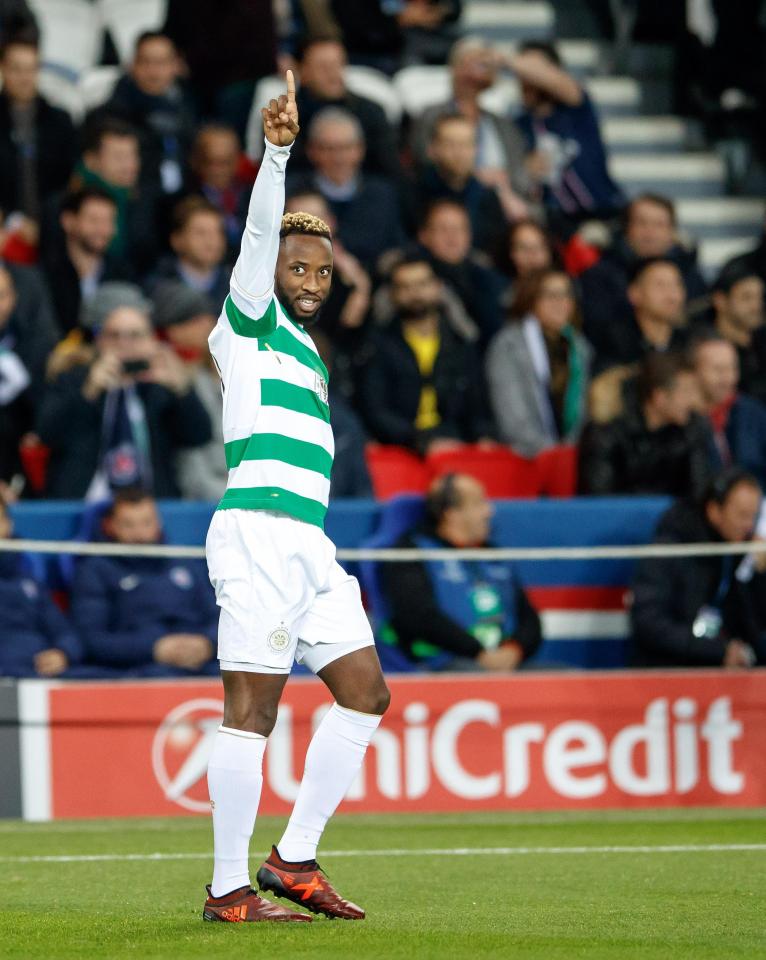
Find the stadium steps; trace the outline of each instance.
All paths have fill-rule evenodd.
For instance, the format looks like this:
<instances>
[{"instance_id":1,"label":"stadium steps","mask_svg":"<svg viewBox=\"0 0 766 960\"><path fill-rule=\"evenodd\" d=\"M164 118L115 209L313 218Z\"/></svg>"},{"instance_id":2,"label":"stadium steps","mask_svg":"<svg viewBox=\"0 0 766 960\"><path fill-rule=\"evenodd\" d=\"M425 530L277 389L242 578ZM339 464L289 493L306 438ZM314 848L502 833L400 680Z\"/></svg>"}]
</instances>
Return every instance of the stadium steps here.
<instances>
[{"instance_id":1,"label":"stadium steps","mask_svg":"<svg viewBox=\"0 0 766 960\"><path fill-rule=\"evenodd\" d=\"M473 0L464 10L461 25L466 32L485 36L495 42L512 41L547 38L552 36L556 18L551 3L528 0Z\"/></svg>"},{"instance_id":2,"label":"stadium steps","mask_svg":"<svg viewBox=\"0 0 766 960\"><path fill-rule=\"evenodd\" d=\"M757 238L761 231L766 213L766 202L753 198L698 198L687 200L680 200L677 205L679 224L683 230L700 239L729 239L734 235L746 235L753 239Z\"/></svg>"}]
</instances>

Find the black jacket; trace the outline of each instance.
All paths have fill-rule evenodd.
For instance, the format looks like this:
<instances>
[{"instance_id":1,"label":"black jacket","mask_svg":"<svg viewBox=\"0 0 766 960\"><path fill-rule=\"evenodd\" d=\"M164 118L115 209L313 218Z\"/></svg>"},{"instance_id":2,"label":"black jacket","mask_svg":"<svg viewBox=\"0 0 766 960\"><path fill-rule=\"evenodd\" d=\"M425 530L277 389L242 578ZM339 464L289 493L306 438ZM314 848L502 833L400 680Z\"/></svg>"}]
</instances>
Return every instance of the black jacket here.
<instances>
[{"instance_id":1,"label":"black jacket","mask_svg":"<svg viewBox=\"0 0 766 960\"><path fill-rule=\"evenodd\" d=\"M63 189L72 171L76 158L76 135L71 119L66 112L49 104L44 98L38 96L36 107L36 168L37 174L36 183L38 196L41 201L54 192ZM0 206L6 213L18 209L20 201L19 164L18 146L13 138L10 104L6 96L0 92Z\"/></svg>"},{"instance_id":2,"label":"black jacket","mask_svg":"<svg viewBox=\"0 0 766 960\"><path fill-rule=\"evenodd\" d=\"M38 420L38 432L42 440L52 450L47 474L46 495L51 498L80 499L85 495L97 469L100 451L102 424L105 399L103 393L96 402L87 401L81 392L89 367L79 366L61 376L50 385L43 398ZM154 486L152 492L156 498L175 498L179 496L174 463L177 449L203 445L211 439L211 426L208 413L193 390L180 397L158 384L140 383L137 388L144 405L149 435Z\"/></svg>"},{"instance_id":3,"label":"black jacket","mask_svg":"<svg viewBox=\"0 0 766 960\"><path fill-rule=\"evenodd\" d=\"M617 357L611 362L632 362L623 359L619 344L633 317L633 309L627 297L627 292L632 271L639 260L623 238L619 238L603 255L599 261L581 275L579 280L583 313L583 331L594 347L599 356L613 357L617 345ZM688 299L692 300L705 295L707 287L696 265L696 255L680 246L674 246L664 257L677 265L683 277Z\"/></svg>"},{"instance_id":4,"label":"black jacket","mask_svg":"<svg viewBox=\"0 0 766 960\"><path fill-rule=\"evenodd\" d=\"M478 640L439 607L426 564L416 562L386 563L381 565L382 582L390 608L391 624L395 632L397 645L414 661L413 644L419 640L458 657L476 658L484 649ZM532 656L539 648L542 638L540 617L530 603L523 589L519 586L517 596L516 622L517 628L512 639L521 646L524 660ZM398 548L411 549L417 545L409 535L405 535L397 544ZM428 531L430 537L434 536L433 531Z\"/></svg>"},{"instance_id":5,"label":"black jacket","mask_svg":"<svg viewBox=\"0 0 766 960\"><path fill-rule=\"evenodd\" d=\"M653 431L648 429L637 400L631 399L623 414L607 424L589 424L582 437L579 455L579 493L592 495L661 494L684 496L701 494L712 473L709 450L710 434L703 418L694 415L687 427L669 426Z\"/></svg>"},{"instance_id":6,"label":"black jacket","mask_svg":"<svg viewBox=\"0 0 766 960\"><path fill-rule=\"evenodd\" d=\"M79 276L68 255L63 235L60 235L42 252L42 266L50 289L59 330L62 336L79 326L79 318L82 301L82 295ZM99 283L110 281L134 281L134 274L128 262L114 257L107 253L102 260L102 272L99 278Z\"/></svg>"},{"instance_id":7,"label":"black jacket","mask_svg":"<svg viewBox=\"0 0 766 960\"><path fill-rule=\"evenodd\" d=\"M34 386L41 387L44 379L46 362L58 339L58 331L48 289L40 272L36 267L19 265L14 263L2 263L12 276L17 296L16 308L9 321L9 331L13 337L14 349L24 363L32 379Z\"/></svg>"},{"instance_id":8,"label":"black jacket","mask_svg":"<svg viewBox=\"0 0 766 960\"><path fill-rule=\"evenodd\" d=\"M727 641L735 637L750 644L759 653L759 662L763 662L763 650L759 649L761 633L754 598L764 590L763 576L756 576L748 583L742 583L733 575L740 558L703 557L645 559L638 564L634 580L631 620L634 665L656 667L713 666L722 664ZM673 505L660 519L655 538L658 543L719 542L720 538L706 521L700 507L687 499ZM723 634L717 638L695 637L691 628L701 607L715 603L720 587L729 584L722 597Z\"/></svg>"},{"instance_id":9,"label":"black jacket","mask_svg":"<svg viewBox=\"0 0 766 960\"><path fill-rule=\"evenodd\" d=\"M487 392L482 370L472 346L460 340L443 319L440 323L440 348L437 355L431 380L436 392L440 424L427 432L417 431L415 422L424 381L418 368L415 356L403 336L400 322L395 321L389 329L374 333L372 340L372 355L360 378L359 403L370 432L379 442L421 449L432 439L442 436L471 444L482 437L495 435L488 408Z\"/></svg>"}]
</instances>

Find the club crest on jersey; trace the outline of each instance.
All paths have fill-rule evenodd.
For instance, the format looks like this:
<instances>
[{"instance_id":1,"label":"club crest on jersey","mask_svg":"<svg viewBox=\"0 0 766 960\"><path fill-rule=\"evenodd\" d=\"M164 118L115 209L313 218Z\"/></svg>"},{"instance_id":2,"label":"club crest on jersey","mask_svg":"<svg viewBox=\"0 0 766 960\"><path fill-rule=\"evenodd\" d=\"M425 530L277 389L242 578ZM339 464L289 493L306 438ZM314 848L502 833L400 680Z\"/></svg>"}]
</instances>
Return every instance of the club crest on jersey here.
<instances>
[{"instance_id":1,"label":"club crest on jersey","mask_svg":"<svg viewBox=\"0 0 766 960\"><path fill-rule=\"evenodd\" d=\"M327 381L322 378L317 372L315 375L315 392L322 402L326 404L328 403L328 386Z\"/></svg>"},{"instance_id":2,"label":"club crest on jersey","mask_svg":"<svg viewBox=\"0 0 766 960\"><path fill-rule=\"evenodd\" d=\"M274 630L268 635L267 640L270 647L276 652L282 652L290 645L290 635L288 630L283 626Z\"/></svg>"}]
</instances>

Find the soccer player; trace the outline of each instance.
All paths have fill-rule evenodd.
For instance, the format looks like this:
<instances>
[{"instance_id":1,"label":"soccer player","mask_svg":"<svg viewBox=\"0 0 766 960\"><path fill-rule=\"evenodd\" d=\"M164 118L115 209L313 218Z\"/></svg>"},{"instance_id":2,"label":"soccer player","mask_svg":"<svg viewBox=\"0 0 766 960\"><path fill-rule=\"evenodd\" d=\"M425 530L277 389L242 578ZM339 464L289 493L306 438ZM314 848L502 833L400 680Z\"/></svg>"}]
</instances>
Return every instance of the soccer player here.
<instances>
[{"instance_id":1,"label":"soccer player","mask_svg":"<svg viewBox=\"0 0 766 960\"><path fill-rule=\"evenodd\" d=\"M316 849L325 825L352 783L390 699L356 581L335 562L335 548L323 532L334 447L327 401L327 371L304 328L315 322L330 289L333 265L331 234L324 221L300 212L283 216L285 167L299 128L293 74L287 71L287 92L262 110L266 151L252 194L242 244L223 311L209 343L222 380L225 453L229 469L228 487L210 526L206 546L209 571L220 609L218 651L224 687L224 718L215 740L208 771L214 834L214 871L202 917L210 921L306 921L312 918L261 897L249 886L248 853L262 786L262 759L293 660L306 665L324 681L335 700L311 740L299 793L284 835L256 874L258 886L315 913L347 919L364 919L364 911L338 895L316 863Z\"/></svg>"}]
</instances>

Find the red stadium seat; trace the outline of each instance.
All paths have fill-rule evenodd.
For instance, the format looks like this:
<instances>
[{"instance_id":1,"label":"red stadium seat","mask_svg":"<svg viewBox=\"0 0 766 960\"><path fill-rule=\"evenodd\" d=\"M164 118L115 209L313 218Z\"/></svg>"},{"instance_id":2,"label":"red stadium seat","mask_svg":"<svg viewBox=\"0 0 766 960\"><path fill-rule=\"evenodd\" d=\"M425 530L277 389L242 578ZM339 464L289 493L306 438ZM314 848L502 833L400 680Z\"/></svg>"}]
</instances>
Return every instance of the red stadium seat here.
<instances>
[{"instance_id":1,"label":"red stadium seat","mask_svg":"<svg viewBox=\"0 0 766 960\"><path fill-rule=\"evenodd\" d=\"M367 466L370 474L376 499L385 500L403 493L423 493L427 490L430 480L430 472L422 459L403 447L375 444L368 444L365 450Z\"/></svg>"},{"instance_id":2,"label":"red stadium seat","mask_svg":"<svg viewBox=\"0 0 766 960\"><path fill-rule=\"evenodd\" d=\"M474 477L482 483L489 497L494 498L535 498L539 493L539 474L536 462L519 456L509 449L501 446L486 449L471 445L466 445L454 450L430 455L426 461L435 478L451 472L465 473Z\"/></svg>"},{"instance_id":3,"label":"red stadium seat","mask_svg":"<svg viewBox=\"0 0 766 960\"><path fill-rule=\"evenodd\" d=\"M28 440L20 444L19 452L22 468L32 491L37 494L42 493L46 485L47 471L51 450L39 440Z\"/></svg>"},{"instance_id":4,"label":"red stadium seat","mask_svg":"<svg viewBox=\"0 0 766 960\"><path fill-rule=\"evenodd\" d=\"M540 493L552 497L564 498L574 496L577 488L577 474L578 452L577 447L561 445L546 450L539 454L536 459L540 478Z\"/></svg>"}]
</instances>

